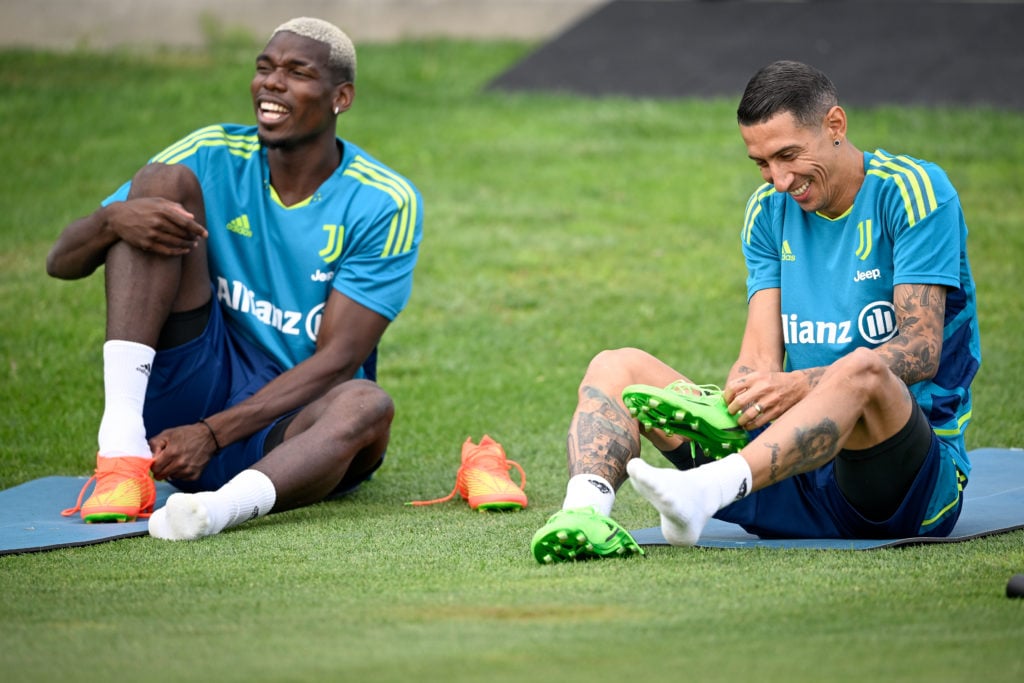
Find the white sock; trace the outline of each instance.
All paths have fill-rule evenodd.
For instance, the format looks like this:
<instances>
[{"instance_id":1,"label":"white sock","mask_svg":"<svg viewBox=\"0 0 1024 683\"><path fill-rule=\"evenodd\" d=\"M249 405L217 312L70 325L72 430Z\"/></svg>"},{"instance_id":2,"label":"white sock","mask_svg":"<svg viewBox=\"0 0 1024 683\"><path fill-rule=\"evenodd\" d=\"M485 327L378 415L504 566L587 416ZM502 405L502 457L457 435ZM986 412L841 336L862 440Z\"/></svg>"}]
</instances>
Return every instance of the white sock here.
<instances>
[{"instance_id":1,"label":"white sock","mask_svg":"<svg viewBox=\"0 0 1024 683\"><path fill-rule=\"evenodd\" d=\"M98 433L98 452L101 457L135 456L149 458L152 454L147 441L143 417L143 406L155 352L153 348L138 343L113 339L103 345L105 406Z\"/></svg>"},{"instance_id":2,"label":"white sock","mask_svg":"<svg viewBox=\"0 0 1024 683\"><path fill-rule=\"evenodd\" d=\"M611 483L599 475L593 474L579 474L570 478L567 487L566 496L563 502L562 509L567 509L593 506L601 515L610 516L615 499L615 491Z\"/></svg>"},{"instance_id":3,"label":"white sock","mask_svg":"<svg viewBox=\"0 0 1024 683\"><path fill-rule=\"evenodd\" d=\"M276 501L276 490L270 479L264 474L256 470L247 469L242 471L226 484L216 491L199 492L195 494L175 493L169 497L165 506L153 513L149 521L149 534L165 540L192 540L215 534L255 518L268 515Z\"/></svg>"},{"instance_id":4,"label":"white sock","mask_svg":"<svg viewBox=\"0 0 1024 683\"><path fill-rule=\"evenodd\" d=\"M626 465L633 487L660 512L663 535L670 544L691 546L695 544L708 520L718 511L729 504L745 497L751 492L752 474L749 465L740 454L736 453L717 461L686 471L653 467L636 457Z\"/></svg>"}]
</instances>

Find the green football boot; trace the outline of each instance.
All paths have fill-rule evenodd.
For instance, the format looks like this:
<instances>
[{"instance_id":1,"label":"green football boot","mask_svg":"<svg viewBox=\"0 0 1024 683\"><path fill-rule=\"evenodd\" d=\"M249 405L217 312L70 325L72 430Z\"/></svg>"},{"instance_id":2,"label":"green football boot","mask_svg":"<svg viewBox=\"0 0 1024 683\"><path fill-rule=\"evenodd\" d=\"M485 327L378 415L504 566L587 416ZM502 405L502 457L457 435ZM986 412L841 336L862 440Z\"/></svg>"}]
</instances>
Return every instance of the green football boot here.
<instances>
[{"instance_id":1,"label":"green football boot","mask_svg":"<svg viewBox=\"0 0 1024 683\"><path fill-rule=\"evenodd\" d=\"M542 564L599 558L643 555L644 551L626 530L611 519L598 513L592 506L563 510L552 515L544 526L537 531L532 539L531 550L536 560Z\"/></svg>"},{"instance_id":2,"label":"green football boot","mask_svg":"<svg viewBox=\"0 0 1024 683\"><path fill-rule=\"evenodd\" d=\"M679 434L699 445L707 457L718 459L739 451L749 442L749 433L738 425L737 417L730 413L719 388L713 385L696 385L679 380L663 389L646 385L628 385L623 392L623 400L627 408L645 430L656 428L668 435Z\"/></svg>"}]
</instances>

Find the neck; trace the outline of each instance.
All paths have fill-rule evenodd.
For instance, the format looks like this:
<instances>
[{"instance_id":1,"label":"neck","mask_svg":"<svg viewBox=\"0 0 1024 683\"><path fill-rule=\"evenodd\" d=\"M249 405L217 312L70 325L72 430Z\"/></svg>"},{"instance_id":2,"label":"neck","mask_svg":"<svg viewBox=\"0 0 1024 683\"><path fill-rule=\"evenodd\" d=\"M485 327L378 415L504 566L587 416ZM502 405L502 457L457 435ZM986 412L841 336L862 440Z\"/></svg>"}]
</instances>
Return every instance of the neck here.
<instances>
[{"instance_id":1,"label":"neck","mask_svg":"<svg viewBox=\"0 0 1024 683\"><path fill-rule=\"evenodd\" d=\"M854 202L856 196L863 184L865 176L863 153L851 144L846 142L842 151L843 156L843 173L842 184L843 190L834 216L828 214L833 218L838 217L850 209Z\"/></svg>"},{"instance_id":2,"label":"neck","mask_svg":"<svg viewBox=\"0 0 1024 683\"><path fill-rule=\"evenodd\" d=\"M292 147L269 147L267 156L270 169L271 183L280 199L287 207L311 197L316 191L338 167L341 161L341 149L333 133L329 139L325 138Z\"/></svg>"}]
</instances>

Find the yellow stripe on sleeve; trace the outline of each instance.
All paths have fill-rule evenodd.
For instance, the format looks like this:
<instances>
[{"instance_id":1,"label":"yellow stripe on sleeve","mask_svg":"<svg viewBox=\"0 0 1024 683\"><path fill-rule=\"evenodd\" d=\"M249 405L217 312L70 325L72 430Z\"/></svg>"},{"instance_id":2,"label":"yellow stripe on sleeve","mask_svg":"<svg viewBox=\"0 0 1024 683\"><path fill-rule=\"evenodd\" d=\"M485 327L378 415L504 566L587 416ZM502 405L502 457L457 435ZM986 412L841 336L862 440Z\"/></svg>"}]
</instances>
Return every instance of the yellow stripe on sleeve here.
<instances>
[{"instance_id":1,"label":"yellow stripe on sleeve","mask_svg":"<svg viewBox=\"0 0 1024 683\"><path fill-rule=\"evenodd\" d=\"M367 185L376 188L386 193L394 200L398 210L392 221L387 239L381 254L382 258L407 252L412 248L418 209L417 197L411 185L403 178L383 166L371 162L361 156L357 156L343 174Z\"/></svg>"}]
</instances>

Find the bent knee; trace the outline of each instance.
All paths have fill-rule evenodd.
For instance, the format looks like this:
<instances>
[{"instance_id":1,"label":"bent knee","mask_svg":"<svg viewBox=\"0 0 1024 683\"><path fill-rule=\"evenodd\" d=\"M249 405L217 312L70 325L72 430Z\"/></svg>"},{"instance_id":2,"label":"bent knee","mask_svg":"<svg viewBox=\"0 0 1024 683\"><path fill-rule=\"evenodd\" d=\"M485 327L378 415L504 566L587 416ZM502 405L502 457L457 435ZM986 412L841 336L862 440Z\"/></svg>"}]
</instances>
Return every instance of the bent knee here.
<instances>
[{"instance_id":1,"label":"bent knee","mask_svg":"<svg viewBox=\"0 0 1024 683\"><path fill-rule=\"evenodd\" d=\"M866 393L870 394L884 391L894 382L903 383L892 371L881 356L866 348L858 348L837 361L832 368L847 382L853 383Z\"/></svg>"},{"instance_id":2,"label":"bent knee","mask_svg":"<svg viewBox=\"0 0 1024 683\"><path fill-rule=\"evenodd\" d=\"M133 198L142 197L159 197L176 201L185 205L191 202L202 198L202 190L195 173L187 166L179 164L149 163L138 170L132 178L129 197Z\"/></svg>"},{"instance_id":3,"label":"bent knee","mask_svg":"<svg viewBox=\"0 0 1024 683\"><path fill-rule=\"evenodd\" d=\"M652 357L641 349L630 347L621 348L604 350L595 355L591 360L588 367L588 373L601 372L611 369L617 370L626 369L639 366Z\"/></svg>"},{"instance_id":4,"label":"bent knee","mask_svg":"<svg viewBox=\"0 0 1024 683\"><path fill-rule=\"evenodd\" d=\"M353 379L334 387L327 395L331 408L353 416L358 416L364 420L371 422L385 422L389 425L394 415L394 403L390 395L375 382L364 379Z\"/></svg>"}]
</instances>

